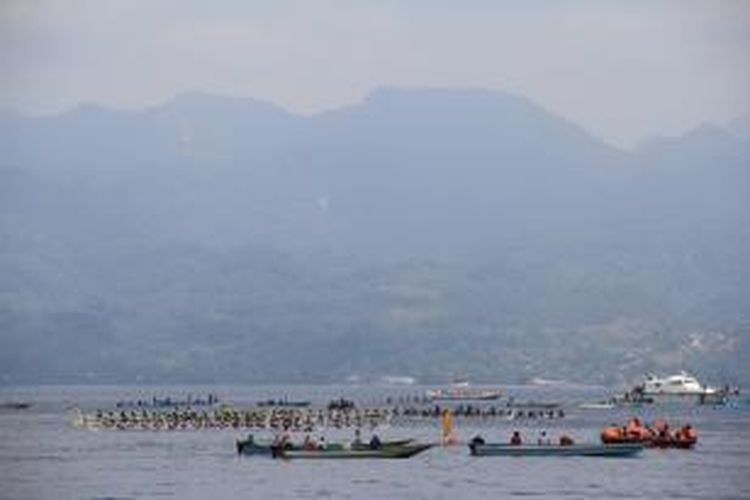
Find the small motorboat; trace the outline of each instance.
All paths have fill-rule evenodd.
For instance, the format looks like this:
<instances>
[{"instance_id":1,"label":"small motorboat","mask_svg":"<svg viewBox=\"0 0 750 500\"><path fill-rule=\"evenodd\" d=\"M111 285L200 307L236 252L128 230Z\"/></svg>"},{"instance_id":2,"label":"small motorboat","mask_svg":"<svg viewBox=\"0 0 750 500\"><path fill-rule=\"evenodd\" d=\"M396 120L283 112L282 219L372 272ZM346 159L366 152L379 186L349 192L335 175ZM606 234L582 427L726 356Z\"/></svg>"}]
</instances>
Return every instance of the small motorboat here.
<instances>
[{"instance_id":1,"label":"small motorboat","mask_svg":"<svg viewBox=\"0 0 750 500\"><path fill-rule=\"evenodd\" d=\"M430 390L426 391L426 397L431 400L436 401L480 401L495 400L501 397L502 393L496 390L472 388L467 381L455 381L449 388Z\"/></svg>"},{"instance_id":2,"label":"small motorboat","mask_svg":"<svg viewBox=\"0 0 750 500\"><path fill-rule=\"evenodd\" d=\"M638 454L644 449L643 445L635 443L619 444L594 444L548 445L514 445L506 443L471 443L469 447L473 456L522 456L526 457L557 456L616 457L630 457Z\"/></svg>"},{"instance_id":3,"label":"small motorboat","mask_svg":"<svg viewBox=\"0 0 750 500\"><path fill-rule=\"evenodd\" d=\"M395 445L384 445L378 448L373 449L368 447L348 447L338 444L330 444L322 449L277 448L273 448L274 454L274 458L293 459L402 459L409 458L428 449L433 446L432 444L410 443Z\"/></svg>"},{"instance_id":4,"label":"small motorboat","mask_svg":"<svg viewBox=\"0 0 750 500\"><path fill-rule=\"evenodd\" d=\"M253 434L249 434L246 439L236 441L237 452L241 455L261 455L274 456L274 448L279 448L271 439L261 440L256 440ZM353 443L346 445L333 443L326 446L325 450L339 450L368 451L372 449L369 443L361 442L363 443ZM386 440L381 443L380 448L384 448L401 447L413 443L413 439L398 439L394 440ZM282 452L293 451L305 451L305 446L288 442L283 447ZM276 454L279 454L279 450L276 450Z\"/></svg>"}]
</instances>

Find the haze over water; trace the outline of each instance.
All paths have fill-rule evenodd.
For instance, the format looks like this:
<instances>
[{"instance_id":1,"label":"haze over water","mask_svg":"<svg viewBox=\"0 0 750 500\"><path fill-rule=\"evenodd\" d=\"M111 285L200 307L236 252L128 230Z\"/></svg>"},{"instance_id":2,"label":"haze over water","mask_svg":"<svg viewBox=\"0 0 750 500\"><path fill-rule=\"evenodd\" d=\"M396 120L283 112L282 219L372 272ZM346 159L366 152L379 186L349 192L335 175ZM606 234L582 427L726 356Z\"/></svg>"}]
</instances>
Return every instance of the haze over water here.
<instances>
[{"instance_id":1,"label":"haze over water","mask_svg":"<svg viewBox=\"0 0 750 500\"><path fill-rule=\"evenodd\" d=\"M707 386L750 388L750 2L743 0L648 1L394 0L363 1L235 0L0 0L0 361L0 500L188 498L452 499L523 497L560 498L750 498L750 412L746 395L723 407L646 405L583 410L578 403L604 401L649 373L665 376L686 370ZM545 387L506 386L505 393L519 400L562 403L566 417L552 420L458 419L460 438L504 442L517 426L531 442L542 429L596 444L603 426L622 425L633 416L695 426L700 438L694 451L648 450L635 459L471 457L466 446L437 447L404 461L288 461L236 456L235 441L247 431L93 431L70 426L71 408L110 410L116 401L215 394L243 409L270 398L311 399L316 406L343 396L363 406L380 406L388 396L419 395L458 378L477 384L570 381ZM439 422L432 420L377 429L383 438L438 439ZM326 430L327 442L351 440L350 430ZM371 381L424 383L408 387L377 385Z\"/></svg>"}]
</instances>

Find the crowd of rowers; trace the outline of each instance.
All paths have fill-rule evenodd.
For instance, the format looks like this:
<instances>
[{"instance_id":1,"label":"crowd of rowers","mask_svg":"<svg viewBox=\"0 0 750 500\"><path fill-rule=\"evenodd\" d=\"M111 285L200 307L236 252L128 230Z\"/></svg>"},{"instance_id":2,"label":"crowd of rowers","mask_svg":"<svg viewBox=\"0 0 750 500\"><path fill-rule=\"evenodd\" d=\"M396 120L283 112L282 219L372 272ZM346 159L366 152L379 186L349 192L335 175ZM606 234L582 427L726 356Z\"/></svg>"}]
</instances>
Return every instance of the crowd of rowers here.
<instances>
[{"instance_id":1,"label":"crowd of rowers","mask_svg":"<svg viewBox=\"0 0 750 500\"><path fill-rule=\"evenodd\" d=\"M119 409L124 408L167 408L185 406L197 406L202 407L209 406L213 406L219 403L219 397L210 392L206 397L194 397L189 393L185 399L174 398L170 396L161 398L154 396L150 399L142 398L135 400L122 400L117 402L115 406Z\"/></svg>"},{"instance_id":2,"label":"crowd of rowers","mask_svg":"<svg viewBox=\"0 0 750 500\"><path fill-rule=\"evenodd\" d=\"M519 419L548 419L565 418L565 410L558 408L529 408L525 409L521 408L486 405L458 404L453 406L439 405L425 407L403 406L405 407L394 406L391 410L393 417L430 418L439 418L447 408L457 417L472 418L502 418L514 420Z\"/></svg>"},{"instance_id":3,"label":"crowd of rowers","mask_svg":"<svg viewBox=\"0 0 750 500\"><path fill-rule=\"evenodd\" d=\"M238 410L230 408L217 409L212 411L200 410L185 407L166 410L140 410L100 411L87 415L79 413L73 424L80 427L131 430L177 430L200 429L237 429L241 428L278 430L286 427L296 431L311 431L317 427L343 428L369 426L373 427L387 422L390 417L388 409L322 409L261 408L246 410Z\"/></svg>"},{"instance_id":4,"label":"crowd of rowers","mask_svg":"<svg viewBox=\"0 0 750 500\"><path fill-rule=\"evenodd\" d=\"M92 414L79 414L75 422L77 426L90 428L164 430L223 428L280 429L286 424L297 431L319 427L344 428L380 425L386 423L397 425L401 422L409 422L439 419L447 409L457 417L473 419L504 418L513 420L522 419L546 419L561 418L565 416L563 410L522 410L466 405L458 405L454 407L436 405L424 408L408 407L361 408L350 406L329 405L325 408L262 407L242 410L227 407L214 409L184 407L164 409L145 408L131 409L122 408L108 411L99 410Z\"/></svg>"},{"instance_id":5,"label":"crowd of rowers","mask_svg":"<svg viewBox=\"0 0 750 500\"><path fill-rule=\"evenodd\" d=\"M325 450L329 444L326 441L325 436L321 435L316 438L310 431L306 432L300 445L295 442L293 436L288 427L285 427L283 432L276 435L271 445L272 448L281 449L289 449L298 448L309 451L316 450ZM382 448L384 445L377 433L373 433L369 441L363 442L360 428L356 428L354 438L351 442L346 444L350 449L365 448L374 450ZM243 452L242 446L248 443L254 443L254 437L251 433L245 442L238 441L237 448L239 453ZM404 440L405 443L410 440Z\"/></svg>"},{"instance_id":6,"label":"crowd of rowers","mask_svg":"<svg viewBox=\"0 0 750 500\"><path fill-rule=\"evenodd\" d=\"M639 418L634 418L624 426L613 425L604 429L601 434L601 441L606 444L627 443L641 443L645 445L664 448L690 448L694 446L698 439L697 431L689 424L684 425L673 432L666 421L656 420L652 425L644 424Z\"/></svg>"}]
</instances>

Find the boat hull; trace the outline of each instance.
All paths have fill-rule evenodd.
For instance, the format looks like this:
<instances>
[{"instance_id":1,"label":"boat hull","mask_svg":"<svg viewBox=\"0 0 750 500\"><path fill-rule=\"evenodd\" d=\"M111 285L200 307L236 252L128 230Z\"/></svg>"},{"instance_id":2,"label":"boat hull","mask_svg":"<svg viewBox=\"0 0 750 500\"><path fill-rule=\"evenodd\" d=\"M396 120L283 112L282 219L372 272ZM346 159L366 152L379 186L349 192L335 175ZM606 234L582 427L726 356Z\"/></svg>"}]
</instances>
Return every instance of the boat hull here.
<instances>
[{"instance_id":1,"label":"boat hull","mask_svg":"<svg viewBox=\"0 0 750 500\"><path fill-rule=\"evenodd\" d=\"M434 401L484 401L497 400L503 395L498 392L485 392L483 393L432 393L428 394L429 398Z\"/></svg>"},{"instance_id":2,"label":"boat hull","mask_svg":"<svg viewBox=\"0 0 750 500\"><path fill-rule=\"evenodd\" d=\"M311 451L305 450L302 446L287 444L282 452L275 450L275 445L271 442L265 442L246 439L236 441L237 453L243 455L262 455L273 456L282 454L288 451ZM327 452L338 451L372 451L367 443L357 444L352 444L349 448L345 448L344 445L334 443L329 445ZM403 447L413 443L413 439L400 439L396 440L384 441L380 449L385 449Z\"/></svg>"},{"instance_id":3,"label":"boat hull","mask_svg":"<svg viewBox=\"0 0 750 500\"><path fill-rule=\"evenodd\" d=\"M406 444L395 446L387 446L377 449L345 449L303 450L292 449L290 450L278 450L274 456L278 458L289 459L404 459L409 458L430 448L432 444Z\"/></svg>"},{"instance_id":4,"label":"boat hull","mask_svg":"<svg viewBox=\"0 0 750 500\"><path fill-rule=\"evenodd\" d=\"M389 440L382 442L382 447L394 447L405 446L411 443L415 444L413 439L400 439L398 440ZM369 443L363 443L359 444L350 444L351 449L358 450L369 450L370 448Z\"/></svg>"},{"instance_id":5,"label":"boat hull","mask_svg":"<svg viewBox=\"0 0 750 500\"><path fill-rule=\"evenodd\" d=\"M643 450L643 446L639 444L624 444L608 445L588 444L568 445L564 446L558 445L516 445L493 443L469 445L473 456L524 456L528 457L543 456L579 456L602 457L628 457L637 455Z\"/></svg>"}]
</instances>

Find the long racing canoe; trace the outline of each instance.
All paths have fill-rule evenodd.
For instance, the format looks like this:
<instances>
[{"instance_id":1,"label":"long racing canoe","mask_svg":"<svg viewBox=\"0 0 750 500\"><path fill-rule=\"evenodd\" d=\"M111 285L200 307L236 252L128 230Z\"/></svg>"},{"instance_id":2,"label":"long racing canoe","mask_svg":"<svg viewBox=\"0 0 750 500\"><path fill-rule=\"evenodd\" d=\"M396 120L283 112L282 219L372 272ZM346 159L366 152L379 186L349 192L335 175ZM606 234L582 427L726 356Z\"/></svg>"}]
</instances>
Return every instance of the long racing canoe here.
<instances>
[{"instance_id":1,"label":"long racing canoe","mask_svg":"<svg viewBox=\"0 0 750 500\"><path fill-rule=\"evenodd\" d=\"M293 449L274 449L274 456L278 458L291 459L402 459L409 458L430 448L433 444L406 443L408 444L389 446L384 446L376 449L362 448L346 449L348 448L338 447L315 450Z\"/></svg>"}]
</instances>

